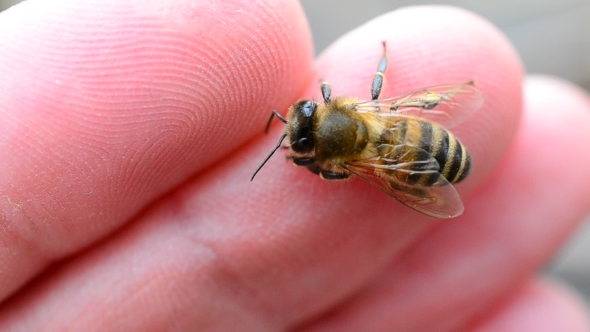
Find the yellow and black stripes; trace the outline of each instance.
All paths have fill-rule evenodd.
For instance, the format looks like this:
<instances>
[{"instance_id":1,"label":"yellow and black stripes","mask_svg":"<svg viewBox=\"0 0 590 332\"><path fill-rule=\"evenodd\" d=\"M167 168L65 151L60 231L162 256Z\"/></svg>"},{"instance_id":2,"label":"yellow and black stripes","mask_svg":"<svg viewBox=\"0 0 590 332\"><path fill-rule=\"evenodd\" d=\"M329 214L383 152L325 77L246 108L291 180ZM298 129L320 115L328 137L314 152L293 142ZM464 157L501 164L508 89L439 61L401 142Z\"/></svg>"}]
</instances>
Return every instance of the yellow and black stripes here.
<instances>
[{"instance_id":1,"label":"yellow and black stripes","mask_svg":"<svg viewBox=\"0 0 590 332\"><path fill-rule=\"evenodd\" d=\"M469 174L471 167L471 157L463 145L452 135L448 134L450 137L448 151L445 162L439 161L441 168L441 174L451 183L456 183L461 181Z\"/></svg>"},{"instance_id":2,"label":"yellow and black stripes","mask_svg":"<svg viewBox=\"0 0 590 332\"><path fill-rule=\"evenodd\" d=\"M405 145L418 148L412 153L394 157L401 164L405 163L409 165L403 168L403 172L397 172L396 178L410 184L419 184L429 186L437 183L441 175L451 183L456 183L464 179L469 173L471 166L471 156L457 138L444 128L432 122L415 119L398 119L395 123L394 128L389 136L392 145ZM434 171L431 163L427 163L431 156L438 162L439 167L438 171Z\"/></svg>"}]
</instances>

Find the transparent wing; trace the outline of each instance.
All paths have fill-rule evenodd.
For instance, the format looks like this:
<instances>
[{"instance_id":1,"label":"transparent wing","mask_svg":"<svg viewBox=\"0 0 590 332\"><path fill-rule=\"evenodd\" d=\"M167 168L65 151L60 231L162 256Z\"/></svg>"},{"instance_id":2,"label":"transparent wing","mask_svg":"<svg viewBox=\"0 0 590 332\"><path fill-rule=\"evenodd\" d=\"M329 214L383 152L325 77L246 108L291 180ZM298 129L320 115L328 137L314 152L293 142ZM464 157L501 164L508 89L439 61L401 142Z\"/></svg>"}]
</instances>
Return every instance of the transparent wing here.
<instances>
[{"instance_id":1,"label":"transparent wing","mask_svg":"<svg viewBox=\"0 0 590 332\"><path fill-rule=\"evenodd\" d=\"M377 113L381 116L403 116L423 118L433 121L442 125L447 128L451 128L462 122L474 113L483 103L483 96L480 91L475 88L473 80L463 84L434 86L421 89L405 94L393 97L363 102L354 105L353 108L358 112L372 112Z\"/></svg>"},{"instance_id":2,"label":"transparent wing","mask_svg":"<svg viewBox=\"0 0 590 332\"><path fill-rule=\"evenodd\" d=\"M413 209L426 215L438 218L452 218L462 214L464 208L460 197L453 186L440 173L440 167L437 161L427 151L414 147L402 144L393 146L385 147L389 152L377 157L346 163L345 168L365 181L375 186L400 202ZM410 175L437 176L437 181L432 185L410 184L398 179ZM413 160L409 162L402 162L406 154L411 154Z\"/></svg>"}]
</instances>

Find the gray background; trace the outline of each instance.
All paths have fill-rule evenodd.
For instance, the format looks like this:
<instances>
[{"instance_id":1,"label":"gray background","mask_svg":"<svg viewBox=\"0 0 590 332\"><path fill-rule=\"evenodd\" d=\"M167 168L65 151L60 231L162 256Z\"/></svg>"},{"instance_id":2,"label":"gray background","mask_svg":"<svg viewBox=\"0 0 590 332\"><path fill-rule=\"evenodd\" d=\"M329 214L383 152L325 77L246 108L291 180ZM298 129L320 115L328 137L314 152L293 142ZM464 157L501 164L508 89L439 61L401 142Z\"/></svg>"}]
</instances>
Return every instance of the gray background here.
<instances>
[{"instance_id":1,"label":"gray background","mask_svg":"<svg viewBox=\"0 0 590 332\"><path fill-rule=\"evenodd\" d=\"M432 1L428 2L403 0L392 1L380 0L303 0L302 4L308 16L314 37L316 53L321 52L325 47L344 33L381 14L403 6L425 4L446 4L458 6L471 10L486 18L498 26L508 37L516 47L529 73L542 73L555 75L571 80L590 91L590 13L590 1L586 0L539 1L533 0L462 0ZM590 251L590 224L586 222L558 255L545 269L547 275L564 281L579 290L590 303L590 260L586 256ZM20 1L18 0L0 0L0 11Z\"/></svg>"}]
</instances>

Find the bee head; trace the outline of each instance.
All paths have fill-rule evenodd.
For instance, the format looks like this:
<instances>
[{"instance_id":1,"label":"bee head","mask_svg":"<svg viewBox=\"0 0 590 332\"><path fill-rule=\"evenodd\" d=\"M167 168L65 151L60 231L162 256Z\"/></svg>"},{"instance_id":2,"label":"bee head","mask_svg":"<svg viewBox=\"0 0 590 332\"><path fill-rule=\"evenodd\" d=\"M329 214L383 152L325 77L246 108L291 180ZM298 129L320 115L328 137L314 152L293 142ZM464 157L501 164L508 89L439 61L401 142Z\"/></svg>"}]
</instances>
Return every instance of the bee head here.
<instances>
[{"instance_id":1,"label":"bee head","mask_svg":"<svg viewBox=\"0 0 590 332\"><path fill-rule=\"evenodd\" d=\"M301 100L292 106L291 115L288 125L288 131L289 140L291 143L291 149L295 152L301 154L311 153L314 147L314 142L312 133L316 111L318 106L317 103L311 100Z\"/></svg>"},{"instance_id":2,"label":"bee head","mask_svg":"<svg viewBox=\"0 0 590 332\"><path fill-rule=\"evenodd\" d=\"M268 132L268 129L274 116L278 117L281 121L287 125L286 133L281 136L276 146L252 175L251 180L252 181L256 175L281 145L284 139L288 136L291 143L291 148L293 152L303 155L312 153L314 146L314 142L312 133L314 117L318 106L317 103L311 100L301 100L293 105L289 111L289 122L285 119L275 110L270 118L265 131Z\"/></svg>"}]
</instances>

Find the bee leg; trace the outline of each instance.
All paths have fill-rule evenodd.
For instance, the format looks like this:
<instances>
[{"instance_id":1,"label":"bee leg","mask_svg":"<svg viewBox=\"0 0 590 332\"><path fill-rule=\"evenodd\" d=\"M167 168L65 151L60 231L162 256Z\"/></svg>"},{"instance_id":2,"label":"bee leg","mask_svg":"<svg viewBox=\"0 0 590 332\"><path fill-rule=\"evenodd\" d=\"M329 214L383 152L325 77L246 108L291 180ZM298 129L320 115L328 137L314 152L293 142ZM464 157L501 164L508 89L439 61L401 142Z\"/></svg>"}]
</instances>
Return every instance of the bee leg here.
<instances>
[{"instance_id":1,"label":"bee leg","mask_svg":"<svg viewBox=\"0 0 590 332\"><path fill-rule=\"evenodd\" d=\"M313 158L292 158L293 161L295 165L300 166L309 166L315 163L315 162Z\"/></svg>"},{"instance_id":2,"label":"bee leg","mask_svg":"<svg viewBox=\"0 0 590 332\"><path fill-rule=\"evenodd\" d=\"M341 180L345 179L349 177L349 174L344 173L336 172L321 170L320 173L320 177L325 180Z\"/></svg>"},{"instance_id":3,"label":"bee leg","mask_svg":"<svg viewBox=\"0 0 590 332\"><path fill-rule=\"evenodd\" d=\"M330 101L331 93L331 88L328 82L324 81L322 81L321 84L321 90L324 102L327 103L331 102Z\"/></svg>"},{"instance_id":4,"label":"bee leg","mask_svg":"<svg viewBox=\"0 0 590 332\"><path fill-rule=\"evenodd\" d=\"M314 164L307 166L307 169L313 173L317 175L320 175L321 169L318 165Z\"/></svg>"},{"instance_id":5,"label":"bee leg","mask_svg":"<svg viewBox=\"0 0 590 332\"><path fill-rule=\"evenodd\" d=\"M387 67L388 62L387 58L386 45L385 41L383 41L383 55L378 65L377 72L373 80L372 85L371 92L372 100L378 99L381 91L384 79L384 73Z\"/></svg>"}]
</instances>

